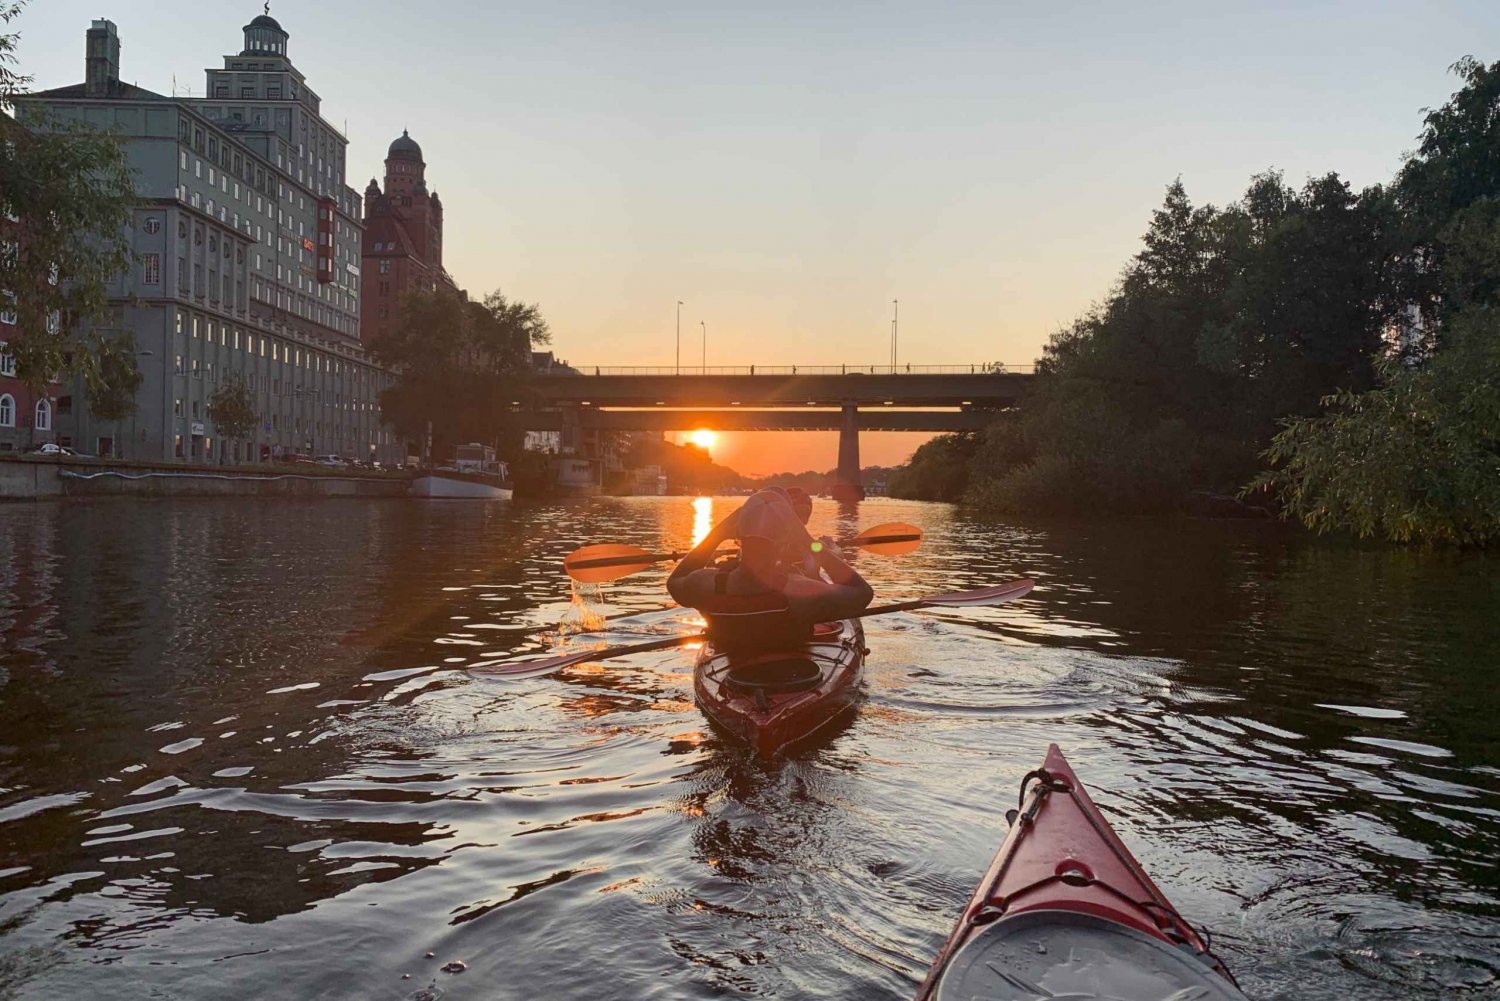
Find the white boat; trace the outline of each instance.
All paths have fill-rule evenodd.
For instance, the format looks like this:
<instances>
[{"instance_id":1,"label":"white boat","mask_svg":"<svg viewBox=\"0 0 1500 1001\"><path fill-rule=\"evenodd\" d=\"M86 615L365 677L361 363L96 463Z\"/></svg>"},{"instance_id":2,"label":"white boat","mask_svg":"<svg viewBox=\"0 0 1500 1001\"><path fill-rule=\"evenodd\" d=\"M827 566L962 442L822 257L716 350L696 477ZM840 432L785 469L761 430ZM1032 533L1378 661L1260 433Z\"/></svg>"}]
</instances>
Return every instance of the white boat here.
<instances>
[{"instance_id":1,"label":"white boat","mask_svg":"<svg viewBox=\"0 0 1500 1001\"><path fill-rule=\"evenodd\" d=\"M496 459L494 448L477 443L457 447L455 458L451 463L425 472L413 481L410 492L412 496L438 498L494 500L510 500L513 496L513 488L509 476L507 464Z\"/></svg>"}]
</instances>

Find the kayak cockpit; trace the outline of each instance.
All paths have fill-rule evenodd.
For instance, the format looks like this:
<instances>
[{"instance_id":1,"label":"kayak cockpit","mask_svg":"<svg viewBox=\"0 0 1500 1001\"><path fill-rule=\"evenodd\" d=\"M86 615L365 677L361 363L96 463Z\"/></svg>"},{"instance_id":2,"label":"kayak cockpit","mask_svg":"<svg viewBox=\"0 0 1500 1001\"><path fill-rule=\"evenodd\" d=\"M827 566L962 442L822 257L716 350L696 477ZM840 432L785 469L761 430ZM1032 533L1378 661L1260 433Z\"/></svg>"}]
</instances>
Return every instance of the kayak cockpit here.
<instances>
[{"instance_id":1,"label":"kayak cockpit","mask_svg":"<svg viewBox=\"0 0 1500 1001\"><path fill-rule=\"evenodd\" d=\"M1051 998L1114 1001L1243 1001L1243 995L1190 950L1175 946L1120 923L1074 911L1033 910L984 926L974 932L952 957L937 986L933 1001L1039 1001Z\"/></svg>"}]
</instances>

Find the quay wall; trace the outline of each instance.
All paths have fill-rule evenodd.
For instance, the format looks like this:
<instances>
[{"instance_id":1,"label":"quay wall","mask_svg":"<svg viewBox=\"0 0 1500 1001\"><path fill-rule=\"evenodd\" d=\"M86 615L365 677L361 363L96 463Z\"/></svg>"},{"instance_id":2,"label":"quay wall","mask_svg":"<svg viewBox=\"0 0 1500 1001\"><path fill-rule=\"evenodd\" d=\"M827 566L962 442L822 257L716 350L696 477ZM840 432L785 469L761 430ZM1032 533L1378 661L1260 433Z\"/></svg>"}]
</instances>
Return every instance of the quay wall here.
<instances>
[{"instance_id":1,"label":"quay wall","mask_svg":"<svg viewBox=\"0 0 1500 1001\"><path fill-rule=\"evenodd\" d=\"M381 497L408 497L410 480L405 474L332 470L308 470L296 467L194 466L89 460L66 461L48 458L0 457L0 502L98 496L202 497L209 496Z\"/></svg>"}]
</instances>

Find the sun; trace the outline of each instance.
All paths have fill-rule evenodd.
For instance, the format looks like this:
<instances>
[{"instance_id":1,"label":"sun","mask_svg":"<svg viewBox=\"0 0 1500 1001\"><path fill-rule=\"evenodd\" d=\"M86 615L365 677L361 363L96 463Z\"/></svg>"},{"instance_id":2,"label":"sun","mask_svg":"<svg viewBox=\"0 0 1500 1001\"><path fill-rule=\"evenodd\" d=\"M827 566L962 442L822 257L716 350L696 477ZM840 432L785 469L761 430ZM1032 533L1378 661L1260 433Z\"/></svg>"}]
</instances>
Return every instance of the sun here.
<instances>
[{"instance_id":1,"label":"sun","mask_svg":"<svg viewBox=\"0 0 1500 1001\"><path fill-rule=\"evenodd\" d=\"M690 432L687 436L689 442L707 451L711 450L717 440L718 435L715 431L707 429L699 429Z\"/></svg>"}]
</instances>

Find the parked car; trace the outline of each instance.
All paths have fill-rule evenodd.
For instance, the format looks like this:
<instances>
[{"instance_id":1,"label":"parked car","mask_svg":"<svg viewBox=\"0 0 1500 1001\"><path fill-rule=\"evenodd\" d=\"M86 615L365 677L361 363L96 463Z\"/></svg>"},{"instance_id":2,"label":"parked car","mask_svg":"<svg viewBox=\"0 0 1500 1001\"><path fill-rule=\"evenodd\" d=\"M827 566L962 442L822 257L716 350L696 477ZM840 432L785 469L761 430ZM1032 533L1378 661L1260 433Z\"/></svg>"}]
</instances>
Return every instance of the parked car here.
<instances>
[{"instance_id":1,"label":"parked car","mask_svg":"<svg viewBox=\"0 0 1500 1001\"><path fill-rule=\"evenodd\" d=\"M25 451L29 454L35 454L53 456L74 456L78 454L68 447L49 442L33 445Z\"/></svg>"},{"instance_id":2,"label":"parked car","mask_svg":"<svg viewBox=\"0 0 1500 1001\"><path fill-rule=\"evenodd\" d=\"M335 454L316 456L315 461L318 465L331 468L348 468L349 462Z\"/></svg>"}]
</instances>

